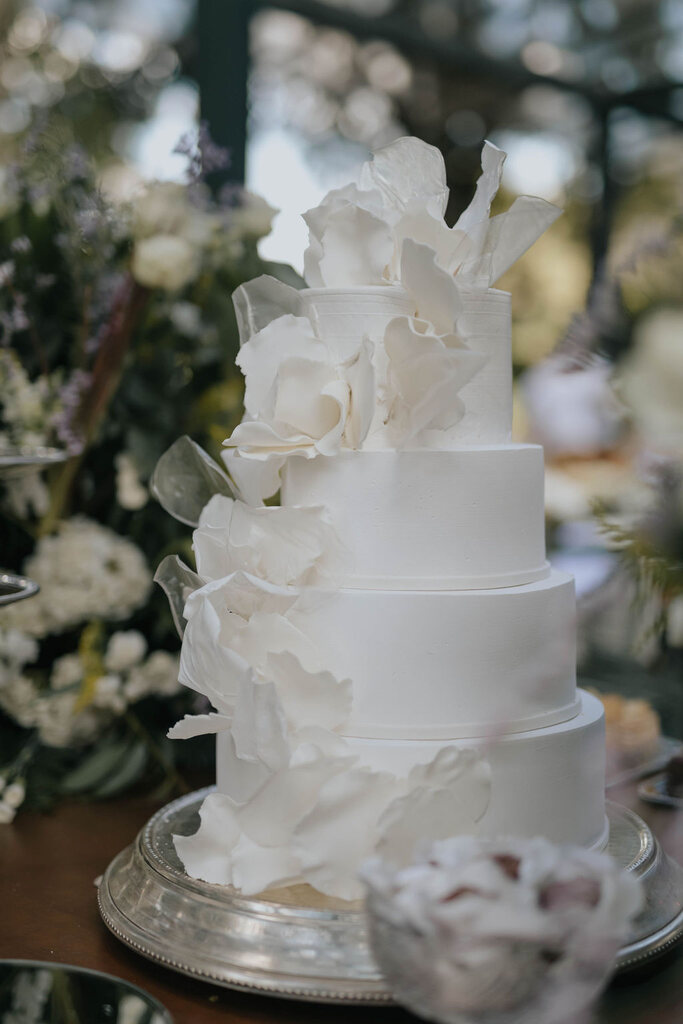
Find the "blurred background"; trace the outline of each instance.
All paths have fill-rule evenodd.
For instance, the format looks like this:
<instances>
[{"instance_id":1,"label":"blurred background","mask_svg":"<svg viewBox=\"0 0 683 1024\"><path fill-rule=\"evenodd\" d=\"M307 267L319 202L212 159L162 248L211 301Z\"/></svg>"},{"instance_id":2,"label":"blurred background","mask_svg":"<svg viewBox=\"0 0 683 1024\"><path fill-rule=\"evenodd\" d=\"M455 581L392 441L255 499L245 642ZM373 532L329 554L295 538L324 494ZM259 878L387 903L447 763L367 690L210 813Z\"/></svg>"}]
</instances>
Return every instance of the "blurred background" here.
<instances>
[{"instance_id":1,"label":"blurred background","mask_svg":"<svg viewBox=\"0 0 683 1024\"><path fill-rule=\"evenodd\" d=\"M156 458L183 428L216 455L220 441L240 417L241 383L233 365L237 342L228 294L240 281L266 271L296 283L307 238L300 213L352 176L371 150L409 133L441 148L451 187L450 224L471 198L485 138L508 152L497 213L521 193L541 196L564 207L565 215L499 283L514 296L515 437L546 445L548 537L553 559L577 576L581 676L605 697L615 771L660 751L661 735L683 735L683 0L96 0L3 0L0 11L0 278L5 288L1 317L5 395L0 430L5 447L73 444L67 467L49 472L46 497L33 477L5 487L2 562L50 574L44 541L79 514L134 542L151 568L168 551L186 551L187 539L158 524L148 485ZM7 778L27 778L28 767L60 749L60 771L74 773L95 736L113 736L114 760L138 738L140 771L123 775L122 788L142 778L154 760L163 779L176 770L176 752L153 750L145 737L178 711L171 660L154 683L150 652L172 655L177 646L166 611L141 583L139 603L102 613L99 634L83 610L62 623L37 623L29 602L6 612L0 696L13 752ZM98 373L55 345L42 364L27 338L32 301L57 339L65 335L54 301L17 287L22 268L36 288L40 245L67 251L65 212L75 181L85 197L76 218L76 249L85 260L107 251L112 264L133 254L134 286L151 289L120 364L121 383L102 420L88 419L83 437L64 418ZM186 230L195 263L171 294L149 269L134 275L142 240L175 233L180 187L200 190L205 243ZM86 324L99 315L105 336L117 298L91 311L93 294L121 295L104 265L96 279L69 279ZM25 707L62 693L64 728L55 738ZM83 205L92 223L102 216L110 250L85 236ZM37 426L34 405L50 394L58 413ZM70 781L71 791L94 792L100 768ZM52 154L47 169L36 152Z\"/></svg>"}]
</instances>

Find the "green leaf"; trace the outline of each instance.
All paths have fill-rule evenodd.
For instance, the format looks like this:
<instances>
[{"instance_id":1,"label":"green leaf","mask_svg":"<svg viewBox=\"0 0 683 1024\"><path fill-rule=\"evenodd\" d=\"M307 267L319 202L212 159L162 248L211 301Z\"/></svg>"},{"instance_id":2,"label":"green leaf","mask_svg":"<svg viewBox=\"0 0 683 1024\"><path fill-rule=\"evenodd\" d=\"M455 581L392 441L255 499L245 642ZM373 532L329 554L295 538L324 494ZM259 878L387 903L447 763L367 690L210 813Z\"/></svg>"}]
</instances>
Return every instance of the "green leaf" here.
<instances>
[{"instance_id":1,"label":"green leaf","mask_svg":"<svg viewBox=\"0 0 683 1024\"><path fill-rule=\"evenodd\" d=\"M121 763L125 761L131 749L130 740L115 740L104 746L99 746L72 770L63 777L61 784L61 789L64 794L77 794L91 790L104 783L111 774L117 772Z\"/></svg>"},{"instance_id":2,"label":"green leaf","mask_svg":"<svg viewBox=\"0 0 683 1024\"><path fill-rule=\"evenodd\" d=\"M148 752L144 742L138 742L133 747L123 763L107 780L94 791L94 797L103 798L113 796L125 790L140 778L146 766L148 758Z\"/></svg>"}]
</instances>

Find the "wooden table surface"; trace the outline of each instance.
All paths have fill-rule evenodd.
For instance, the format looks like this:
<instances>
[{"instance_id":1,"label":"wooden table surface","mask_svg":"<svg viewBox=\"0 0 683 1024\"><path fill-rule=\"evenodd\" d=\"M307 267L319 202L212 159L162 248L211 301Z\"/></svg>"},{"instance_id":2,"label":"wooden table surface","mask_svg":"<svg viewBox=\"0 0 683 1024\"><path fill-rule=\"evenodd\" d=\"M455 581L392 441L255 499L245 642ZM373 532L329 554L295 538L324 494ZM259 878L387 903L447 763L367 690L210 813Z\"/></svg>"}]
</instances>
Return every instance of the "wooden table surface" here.
<instances>
[{"instance_id":1,"label":"wooden table surface","mask_svg":"<svg viewBox=\"0 0 683 1024\"><path fill-rule=\"evenodd\" d=\"M395 1008L327 1007L241 994L192 980L149 962L126 948L107 931L98 914L94 881L120 849L129 843L157 807L141 797L103 803L63 805L50 815L20 813L13 825L0 827L0 958L25 958L67 963L104 971L141 986L167 1007L176 1024L302 1024L339 1024L352 1019L380 1024L408 1024L416 1018ZM643 977L619 980L613 984L596 1009L593 1024L680 1024L683 1020L683 956L677 955ZM610 798L633 807L650 824L669 853L683 860L683 814L647 806L638 800L634 785L610 791Z\"/></svg>"}]
</instances>

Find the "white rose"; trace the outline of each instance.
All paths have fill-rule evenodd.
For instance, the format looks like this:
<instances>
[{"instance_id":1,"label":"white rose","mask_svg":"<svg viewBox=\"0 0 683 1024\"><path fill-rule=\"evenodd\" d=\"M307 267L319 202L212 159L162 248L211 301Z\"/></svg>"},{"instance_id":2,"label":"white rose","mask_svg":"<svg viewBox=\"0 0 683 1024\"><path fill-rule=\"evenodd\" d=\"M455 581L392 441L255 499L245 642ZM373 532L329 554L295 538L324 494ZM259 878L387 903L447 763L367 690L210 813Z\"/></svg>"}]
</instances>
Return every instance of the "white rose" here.
<instances>
[{"instance_id":1,"label":"white rose","mask_svg":"<svg viewBox=\"0 0 683 1024\"><path fill-rule=\"evenodd\" d=\"M108 643L104 660L106 667L112 672L123 672L127 671L142 660L147 650L147 642L143 634L136 630L114 632Z\"/></svg>"},{"instance_id":2,"label":"white rose","mask_svg":"<svg viewBox=\"0 0 683 1024\"><path fill-rule=\"evenodd\" d=\"M65 689L78 684L83 680L84 670L83 664L78 654L72 653L61 656L54 662L50 678L50 684L53 689L58 690Z\"/></svg>"},{"instance_id":3,"label":"white rose","mask_svg":"<svg viewBox=\"0 0 683 1024\"><path fill-rule=\"evenodd\" d=\"M180 184L171 182L153 182L134 200L132 230L136 239L142 239L165 233L180 234L185 224L187 213L186 187Z\"/></svg>"},{"instance_id":4,"label":"white rose","mask_svg":"<svg viewBox=\"0 0 683 1024\"><path fill-rule=\"evenodd\" d=\"M26 792L24 783L21 781L17 781L5 787L2 796L2 800L12 808L16 810L24 801Z\"/></svg>"},{"instance_id":5,"label":"white rose","mask_svg":"<svg viewBox=\"0 0 683 1024\"><path fill-rule=\"evenodd\" d=\"M183 238L165 234L159 234L139 240L135 245L131 268L133 275L140 284L150 288L159 288L172 292L180 290L197 277L200 269L200 263L196 249Z\"/></svg>"},{"instance_id":6,"label":"white rose","mask_svg":"<svg viewBox=\"0 0 683 1024\"><path fill-rule=\"evenodd\" d=\"M229 230L242 237L257 239L270 233L273 219L279 211L271 206L260 196L245 190L241 194L239 204L231 211L229 221Z\"/></svg>"},{"instance_id":7,"label":"white rose","mask_svg":"<svg viewBox=\"0 0 683 1024\"><path fill-rule=\"evenodd\" d=\"M8 824L12 823L16 815L16 810L4 801L0 799L0 824Z\"/></svg>"},{"instance_id":8,"label":"white rose","mask_svg":"<svg viewBox=\"0 0 683 1024\"><path fill-rule=\"evenodd\" d=\"M242 345L237 361L246 378L245 404L246 418L235 430L227 444L238 449L242 456L266 459L296 454L311 458L319 454L330 455L336 453L344 440L348 447L360 447L370 426L375 404L374 370L370 353L371 343L365 340L354 358L338 366L325 342L315 336L311 323L306 318L286 315L271 322Z\"/></svg>"}]
</instances>

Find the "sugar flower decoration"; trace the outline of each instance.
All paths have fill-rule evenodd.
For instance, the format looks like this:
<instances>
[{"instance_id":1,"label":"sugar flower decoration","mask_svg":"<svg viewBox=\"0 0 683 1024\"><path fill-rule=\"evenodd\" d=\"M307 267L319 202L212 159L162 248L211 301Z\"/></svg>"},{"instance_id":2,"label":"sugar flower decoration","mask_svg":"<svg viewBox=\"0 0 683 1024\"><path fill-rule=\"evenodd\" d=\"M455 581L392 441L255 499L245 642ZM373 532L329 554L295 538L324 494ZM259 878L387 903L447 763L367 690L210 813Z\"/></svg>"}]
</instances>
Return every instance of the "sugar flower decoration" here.
<instances>
[{"instance_id":1,"label":"sugar flower decoration","mask_svg":"<svg viewBox=\"0 0 683 1024\"><path fill-rule=\"evenodd\" d=\"M336 536L326 517L325 509L316 507L254 507L220 494L215 494L201 512L198 527L192 536L198 574L205 581L220 579L240 570L277 585L286 586L321 583L333 578L339 547Z\"/></svg>"},{"instance_id":2,"label":"sugar flower decoration","mask_svg":"<svg viewBox=\"0 0 683 1024\"><path fill-rule=\"evenodd\" d=\"M434 843L408 868L375 857L361 871L368 887L368 912L373 951L397 999L424 1017L447 1024L522 1024L533 1019L538 1024L560 1024L585 1008L607 981L615 956L643 902L640 884L631 874L621 871L610 857L576 847L559 847L541 838L481 840L468 835Z\"/></svg>"},{"instance_id":3,"label":"sugar flower decoration","mask_svg":"<svg viewBox=\"0 0 683 1024\"><path fill-rule=\"evenodd\" d=\"M318 207L303 215L309 227L309 244L304 260L306 282L312 287L346 287L358 284L384 284L400 281L401 248L405 239L412 239L433 249L438 265L468 287L485 289L493 285L557 218L561 210L539 198L519 196L507 212L490 219L490 207L500 184L505 153L487 141L482 152L482 172L472 201L451 229L443 219L448 197L445 167L440 151L416 138L402 138L375 153L374 158L362 167L357 184L330 192Z\"/></svg>"},{"instance_id":4,"label":"sugar flower decoration","mask_svg":"<svg viewBox=\"0 0 683 1024\"><path fill-rule=\"evenodd\" d=\"M277 475L287 456L298 455L306 458L336 454L341 446L358 449L367 435L374 412L376 391L372 353L373 346L369 339L359 339L357 351L340 363L333 347L315 333L315 327L308 317L286 313L268 322L243 342L236 361L245 375L245 418L225 444L238 451L241 459L273 463L257 481L252 477L250 488L260 499L273 493L279 486ZM254 306L254 295L242 289L236 303L242 326L262 324L279 301L287 305L288 293L264 284L261 294L273 289L272 299L262 308Z\"/></svg>"}]
</instances>

